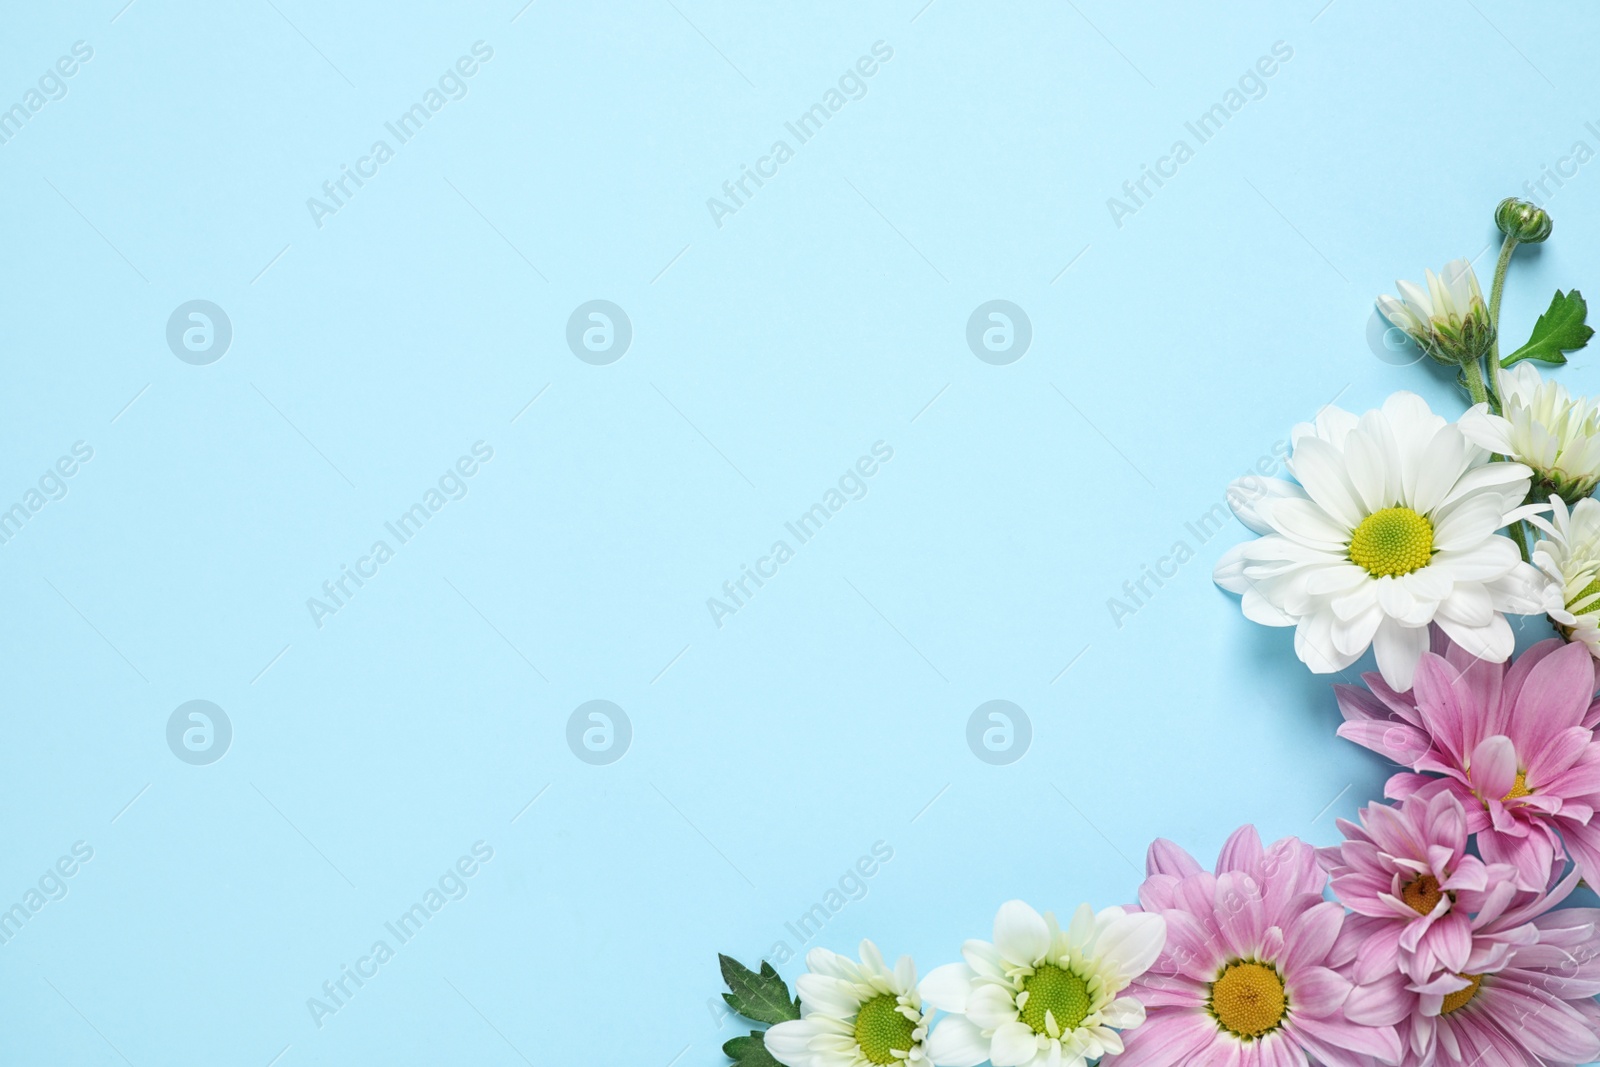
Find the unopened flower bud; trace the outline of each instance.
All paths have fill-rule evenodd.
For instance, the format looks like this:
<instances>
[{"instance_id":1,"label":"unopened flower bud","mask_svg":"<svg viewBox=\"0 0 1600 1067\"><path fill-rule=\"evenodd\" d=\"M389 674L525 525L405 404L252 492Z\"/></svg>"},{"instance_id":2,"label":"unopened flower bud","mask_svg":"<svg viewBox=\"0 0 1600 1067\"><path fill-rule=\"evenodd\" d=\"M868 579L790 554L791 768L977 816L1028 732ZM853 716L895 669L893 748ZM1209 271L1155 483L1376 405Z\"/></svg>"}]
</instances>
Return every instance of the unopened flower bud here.
<instances>
[{"instance_id":1,"label":"unopened flower bud","mask_svg":"<svg viewBox=\"0 0 1600 1067\"><path fill-rule=\"evenodd\" d=\"M1554 223L1545 211L1528 201L1515 198L1506 198L1495 209L1495 221L1502 233L1522 243L1533 244L1542 242L1550 236Z\"/></svg>"}]
</instances>

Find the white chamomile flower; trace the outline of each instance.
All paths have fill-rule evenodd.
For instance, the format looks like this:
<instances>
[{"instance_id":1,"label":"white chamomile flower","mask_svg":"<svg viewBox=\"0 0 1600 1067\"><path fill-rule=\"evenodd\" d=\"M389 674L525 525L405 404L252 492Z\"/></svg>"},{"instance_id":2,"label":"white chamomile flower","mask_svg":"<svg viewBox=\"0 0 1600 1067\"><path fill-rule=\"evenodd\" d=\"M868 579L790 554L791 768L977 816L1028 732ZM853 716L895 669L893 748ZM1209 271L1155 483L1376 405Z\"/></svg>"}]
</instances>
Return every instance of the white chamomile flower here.
<instances>
[{"instance_id":1,"label":"white chamomile flower","mask_svg":"<svg viewBox=\"0 0 1600 1067\"><path fill-rule=\"evenodd\" d=\"M1569 510L1558 495L1550 500L1552 512L1548 520L1536 517L1529 519L1547 535L1537 543L1533 552L1534 563L1550 580L1546 588L1545 612L1568 640L1583 643L1596 658L1600 658L1600 502L1593 498L1581 499Z\"/></svg>"},{"instance_id":2,"label":"white chamomile flower","mask_svg":"<svg viewBox=\"0 0 1600 1067\"><path fill-rule=\"evenodd\" d=\"M1392 324L1407 333L1424 351L1438 362L1455 365L1478 359L1489 347L1495 336L1486 304L1469 261L1463 258L1448 262L1439 275L1425 270L1426 288L1404 280L1396 283L1403 300L1385 295L1377 299L1380 311Z\"/></svg>"},{"instance_id":3,"label":"white chamomile flower","mask_svg":"<svg viewBox=\"0 0 1600 1067\"><path fill-rule=\"evenodd\" d=\"M1522 363L1502 373L1501 382L1503 416L1489 413L1487 404L1477 404L1458 420L1462 431L1472 442L1530 466L1544 488L1570 501L1589 495L1600 481L1600 405L1585 397L1573 398L1562 384L1544 380L1530 363Z\"/></svg>"},{"instance_id":4,"label":"white chamomile flower","mask_svg":"<svg viewBox=\"0 0 1600 1067\"><path fill-rule=\"evenodd\" d=\"M1288 468L1298 481L1243 479L1230 488L1229 499L1242 522L1264 536L1231 548L1217 563L1213 579L1225 589L1241 594L1245 617L1268 626L1294 626L1297 656L1317 674L1344 670L1372 646L1383 679L1397 691L1410 690L1417 661L1430 644L1429 623L1437 623L1452 640L1480 659L1503 663L1513 651L1514 635L1502 612L1542 613L1544 577L1522 560L1514 542L1497 531L1544 506L1523 507L1532 473L1523 463L1490 461L1490 454L1408 392L1398 392L1361 417L1329 405L1313 423L1294 427Z\"/></svg>"},{"instance_id":5,"label":"white chamomile flower","mask_svg":"<svg viewBox=\"0 0 1600 1067\"><path fill-rule=\"evenodd\" d=\"M1010 901L1000 908L994 923L994 943L969 939L961 949L965 962L938 967L922 981L923 996L931 1006L949 1013L938 1025L928 1043L928 1058L940 1067L973 1067L987 1060L997 1067L1082 1067L1087 1061L1124 1051L1118 1030L1138 1027L1146 1016L1140 1001L1117 995L1156 961L1166 941L1166 922L1158 915L1109 907L1097 913L1082 904L1064 931L1050 912L1042 916L1022 901Z\"/></svg>"},{"instance_id":6,"label":"white chamomile flower","mask_svg":"<svg viewBox=\"0 0 1600 1067\"><path fill-rule=\"evenodd\" d=\"M902 957L892 970L872 940L861 941L859 963L819 947L806 955L809 972L796 980L802 1011L801 1020L777 1023L765 1032L764 1041L768 1052L787 1067L880 1067L900 1063L925 1066L924 1044L931 1011L925 1011L916 985L916 969L910 957Z\"/></svg>"}]
</instances>

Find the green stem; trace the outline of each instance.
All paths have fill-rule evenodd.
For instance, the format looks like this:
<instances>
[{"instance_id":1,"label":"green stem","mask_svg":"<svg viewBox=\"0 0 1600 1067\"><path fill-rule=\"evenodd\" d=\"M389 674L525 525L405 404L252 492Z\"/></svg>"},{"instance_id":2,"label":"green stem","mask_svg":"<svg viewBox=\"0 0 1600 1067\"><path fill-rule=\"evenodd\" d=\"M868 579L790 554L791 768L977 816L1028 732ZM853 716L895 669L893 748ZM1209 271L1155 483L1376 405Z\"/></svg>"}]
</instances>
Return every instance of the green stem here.
<instances>
[{"instance_id":1,"label":"green stem","mask_svg":"<svg viewBox=\"0 0 1600 1067\"><path fill-rule=\"evenodd\" d=\"M1487 397L1481 367L1478 360L1474 359L1462 364L1468 390L1474 403L1486 403Z\"/></svg>"},{"instance_id":2,"label":"green stem","mask_svg":"<svg viewBox=\"0 0 1600 1067\"><path fill-rule=\"evenodd\" d=\"M1501 249L1492 282L1489 309L1490 323L1495 336L1491 344L1488 355L1491 379L1497 405L1502 404L1501 371L1498 338L1498 325L1505 278L1512 255L1519 242L1516 237L1507 234Z\"/></svg>"}]
</instances>

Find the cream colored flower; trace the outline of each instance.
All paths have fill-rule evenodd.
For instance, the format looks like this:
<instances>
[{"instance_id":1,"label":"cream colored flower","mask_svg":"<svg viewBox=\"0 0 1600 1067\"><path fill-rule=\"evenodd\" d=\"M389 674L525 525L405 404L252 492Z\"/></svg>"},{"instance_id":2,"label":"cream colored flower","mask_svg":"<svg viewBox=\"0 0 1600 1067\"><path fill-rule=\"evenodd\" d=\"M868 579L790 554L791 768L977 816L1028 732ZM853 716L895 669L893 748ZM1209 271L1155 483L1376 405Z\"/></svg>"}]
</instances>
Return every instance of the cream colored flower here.
<instances>
[{"instance_id":1,"label":"cream colored flower","mask_svg":"<svg viewBox=\"0 0 1600 1067\"><path fill-rule=\"evenodd\" d=\"M1380 311L1395 326L1403 330L1426 352L1438 362L1456 366L1478 358L1487 351L1495 336L1486 305L1469 260L1457 259L1446 264L1439 275L1425 270L1426 288L1404 280L1396 283L1403 300L1385 295L1377 299Z\"/></svg>"},{"instance_id":2,"label":"cream colored flower","mask_svg":"<svg viewBox=\"0 0 1600 1067\"><path fill-rule=\"evenodd\" d=\"M1522 363L1502 373L1502 416L1490 413L1486 404L1477 404L1458 420L1462 431L1474 443L1530 466L1545 490L1558 494L1565 500L1576 500L1589 495L1600 481L1600 405L1590 398L1571 396L1563 385L1543 379L1532 364Z\"/></svg>"},{"instance_id":3,"label":"cream colored flower","mask_svg":"<svg viewBox=\"0 0 1600 1067\"><path fill-rule=\"evenodd\" d=\"M1545 612L1568 640L1584 644L1596 658L1600 658L1600 502L1593 498L1580 499L1570 511L1558 495L1550 500L1552 511L1548 519L1533 517L1528 520L1547 535L1534 546L1533 561L1549 580L1546 590Z\"/></svg>"},{"instance_id":4,"label":"cream colored flower","mask_svg":"<svg viewBox=\"0 0 1600 1067\"><path fill-rule=\"evenodd\" d=\"M939 1022L928 1042L928 1058L939 1067L973 1067L987 1060L996 1067L1083 1067L1089 1061L1124 1051L1119 1031L1141 1025L1146 1013L1140 1001L1120 994L1153 964L1166 943L1166 922L1158 915L1110 907L1096 913L1087 904L1080 906L1064 931L1049 912L1043 916L1019 900L1001 906L994 923L994 943L969 939L961 951L966 962L938 967L923 980L922 994L929 1005L950 1014Z\"/></svg>"},{"instance_id":5,"label":"cream colored flower","mask_svg":"<svg viewBox=\"0 0 1600 1067\"><path fill-rule=\"evenodd\" d=\"M885 1067L902 1063L909 1067L926 1067L924 1044L931 1011L924 1010L916 985L916 971L910 957L903 957L891 969L873 942L864 939L860 945L860 963L818 947L807 955L808 974L799 976L797 983L803 1018L774 1025L763 1034L767 1052L787 1067Z\"/></svg>"}]
</instances>

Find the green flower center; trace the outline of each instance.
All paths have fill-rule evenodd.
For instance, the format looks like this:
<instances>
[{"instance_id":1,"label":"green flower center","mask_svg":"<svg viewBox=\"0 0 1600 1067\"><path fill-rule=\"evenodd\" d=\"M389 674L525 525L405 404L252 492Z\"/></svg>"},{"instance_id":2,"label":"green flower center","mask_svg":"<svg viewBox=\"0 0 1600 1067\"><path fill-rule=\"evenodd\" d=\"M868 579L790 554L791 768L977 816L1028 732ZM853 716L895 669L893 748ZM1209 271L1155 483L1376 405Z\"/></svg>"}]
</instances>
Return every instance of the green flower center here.
<instances>
[{"instance_id":1,"label":"green flower center","mask_svg":"<svg viewBox=\"0 0 1600 1067\"><path fill-rule=\"evenodd\" d=\"M863 1056L873 1064L884 1065L895 1064L909 1054L913 1044L913 1032L917 1025L899 1010L897 997L891 994L883 994L861 1004L857 1014L853 1033ZM902 1055L897 1058L894 1051L899 1051Z\"/></svg>"},{"instance_id":2,"label":"green flower center","mask_svg":"<svg viewBox=\"0 0 1600 1067\"><path fill-rule=\"evenodd\" d=\"M1569 599L1569 606L1580 604L1587 599L1600 593L1600 578L1596 578L1587 585L1575 596ZM1576 611L1579 614L1592 614L1600 611L1600 598Z\"/></svg>"},{"instance_id":3,"label":"green flower center","mask_svg":"<svg viewBox=\"0 0 1600 1067\"><path fill-rule=\"evenodd\" d=\"M1356 527L1349 545L1349 558L1375 577L1406 575L1428 564L1433 551L1433 528L1428 519L1407 507L1390 507L1371 513Z\"/></svg>"},{"instance_id":4,"label":"green flower center","mask_svg":"<svg viewBox=\"0 0 1600 1067\"><path fill-rule=\"evenodd\" d=\"M1022 982L1025 995L1020 1011L1020 1019L1036 1032L1054 1037L1078 1027L1090 1012L1091 1002L1086 980L1071 971L1047 963L1038 965L1034 973ZM1056 1029L1052 1032L1050 1028L1052 1020Z\"/></svg>"}]
</instances>

